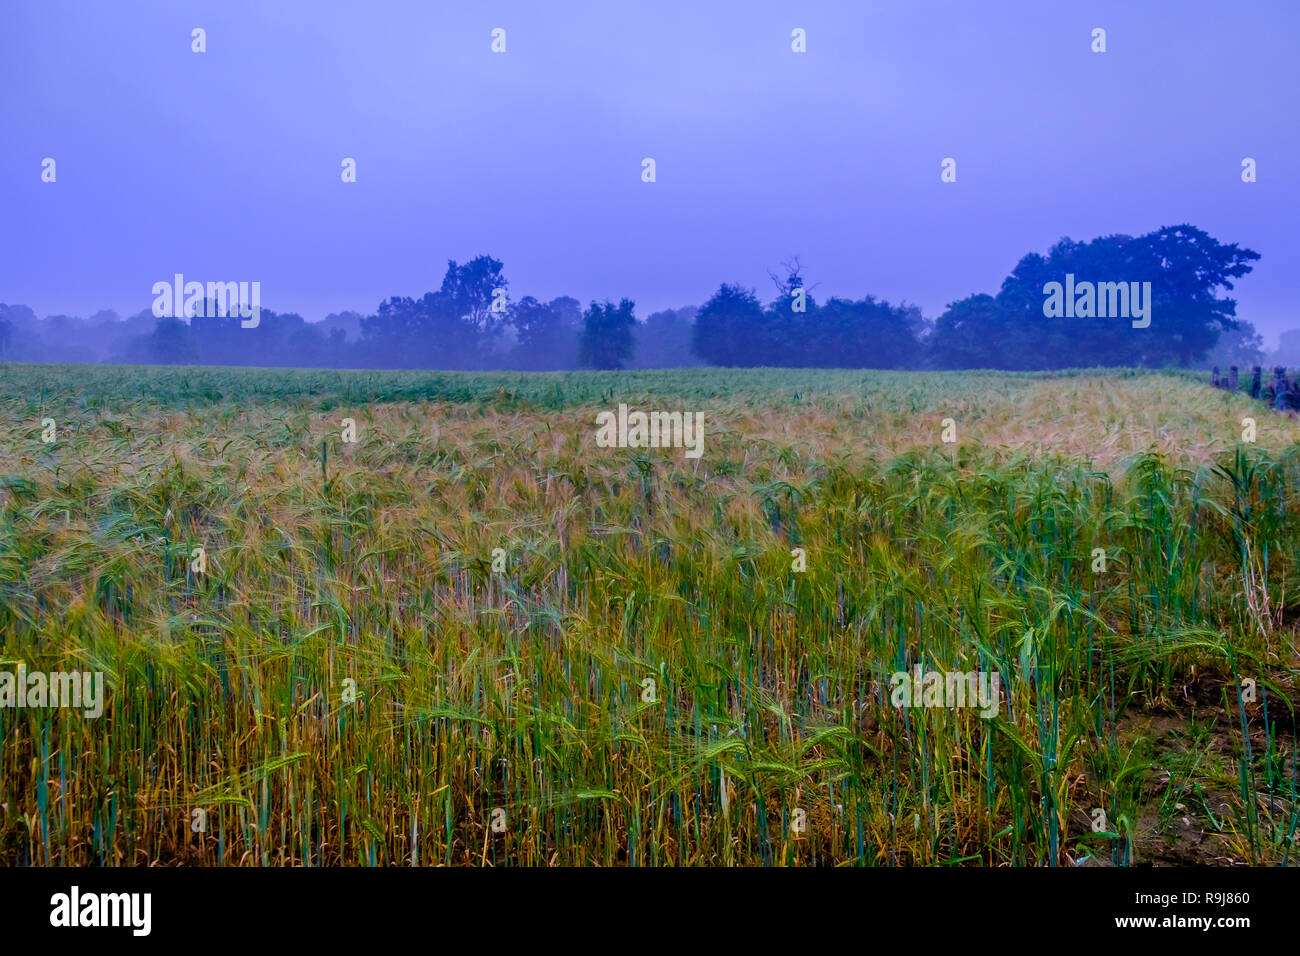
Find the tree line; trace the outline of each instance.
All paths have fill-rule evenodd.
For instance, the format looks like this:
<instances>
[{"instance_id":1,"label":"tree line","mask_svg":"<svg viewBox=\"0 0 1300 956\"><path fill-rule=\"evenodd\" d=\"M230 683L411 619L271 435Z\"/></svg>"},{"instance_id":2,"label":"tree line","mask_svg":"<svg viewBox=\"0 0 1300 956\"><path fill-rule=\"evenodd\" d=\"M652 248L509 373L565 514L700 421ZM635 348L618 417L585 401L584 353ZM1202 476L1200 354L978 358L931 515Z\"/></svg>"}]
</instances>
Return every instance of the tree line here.
<instances>
[{"instance_id":1,"label":"tree line","mask_svg":"<svg viewBox=\"0 0 1300 956\"><path fill-rule=\"evenodd\" d=\"M214 305L186 318L156 318L147 310L123 322L106 313L86 321L60 316L38 322L29 308L0 305L0 358L13 360L82 361L318 367L559 370L671 367L683 365L959 369L1052 369L1087 366L1190 366L1217 355L1258 353L1259 340L1250 324L1237 319L1232 282L1249 273L1259 253L1217 240L1193 226L1180 224L1137 237L1113 235L1082 242L1063 239L1044 254L1023 256L996 294L974 294L949 305L937 319L927 320L917 307L872 297L817 299L797 259L786 264L767 303L752 289L724 282L702 307L665 310L638 321L633 300L582 303L565 295L545 302L528 295L512 301L502 261L483 254L464 263L449 261L439 288L418 298L390 297L372 314L340 313L313 324L296 314L262 310L256 328L244 328L238 315L219 316ZM1068 276L1082 282L1147 284L1150 326L1136 329L1126 318L1046 309L1044 289Z\"/></svg>"}]
</instances>

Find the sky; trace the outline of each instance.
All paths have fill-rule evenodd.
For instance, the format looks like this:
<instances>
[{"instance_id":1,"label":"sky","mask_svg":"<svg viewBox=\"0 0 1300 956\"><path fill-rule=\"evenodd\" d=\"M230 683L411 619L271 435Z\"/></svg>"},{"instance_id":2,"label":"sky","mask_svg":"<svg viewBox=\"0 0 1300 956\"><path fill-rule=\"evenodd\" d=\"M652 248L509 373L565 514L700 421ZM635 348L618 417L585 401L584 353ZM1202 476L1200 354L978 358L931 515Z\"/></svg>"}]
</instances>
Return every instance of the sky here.
<instances>
[{"instance_id":1,"label":"sky","mask_svg":"<svg viewBox=\"0 0 1300 956\"><path fill-rule=\"evenodd\" d=\"M1300 324L1297 219L1300 208L1300 61L1293 49L1300 13L1295 0L1125 0L1121 2L920 0L573 2L253 0L0 3L0 302L29 305L40 315L146 310L159 280L260 281L263 307L316 319L345 309L371 313L384 298L436 290L448 262L486 253L503 260L512 298L635 299L638 314L705 301L725 280L772 296L771 272L796 255L816 297L870 295L919 305L929 318L972 292L994 293L1021 256L1069 238L1141 233L1185 221L1263 256L1231 295L1268 341ZM1243 158L1257 161L1257 182L1241 182ZM941 182L943 159L956 160L956 182ZM1092 52L1094 28L1106 30L1106 53ZM343 159L356 160L356 182L342 182ZM792 51L792 30L806 31L806 53ZM55 159L55 183L41 181L44 159ZM206 53L192 51L194 28L205 30ZM505 30L505 53L491 51L495 28ZM655 182L642 181L644 158L655 159Z\"/></svg>"}]
</instances>

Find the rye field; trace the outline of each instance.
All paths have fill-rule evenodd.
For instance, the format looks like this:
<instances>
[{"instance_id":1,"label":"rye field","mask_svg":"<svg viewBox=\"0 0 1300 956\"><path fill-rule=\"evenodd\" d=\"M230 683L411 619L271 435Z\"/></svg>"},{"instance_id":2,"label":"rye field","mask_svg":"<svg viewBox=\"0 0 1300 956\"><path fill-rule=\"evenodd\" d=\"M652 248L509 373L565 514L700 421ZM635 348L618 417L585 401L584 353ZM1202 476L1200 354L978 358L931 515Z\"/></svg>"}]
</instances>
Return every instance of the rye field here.
<instances>
[{"instance_id":1,"label":"rye field","mask_svg":"<svg viewBox=\"0 0 1300 956\"><path fill-rule=\"evenodd\" d=\"M1107 370L1060 375L700 369L630 373L484 374L0 365L0 671L103 673L103 715L71 708L0 706L0 863L11 865L407 866L416 865L852 866L1295 865L1300 803L1296 727L1300 590L1300 420L1192 375ZM703 413L704 449L598 447L595 416L618 407ZM999 675L996 711L895 703L891 674L935 671Z\"/></svg>"}]
</instances>

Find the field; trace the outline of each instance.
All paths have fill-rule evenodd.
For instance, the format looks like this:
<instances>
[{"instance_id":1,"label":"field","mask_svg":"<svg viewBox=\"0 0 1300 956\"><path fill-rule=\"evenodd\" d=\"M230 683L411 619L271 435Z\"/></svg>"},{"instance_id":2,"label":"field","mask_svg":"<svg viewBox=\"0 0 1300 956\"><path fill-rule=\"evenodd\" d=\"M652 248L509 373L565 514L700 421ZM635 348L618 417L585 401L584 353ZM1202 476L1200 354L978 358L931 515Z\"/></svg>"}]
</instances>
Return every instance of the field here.
<instances>
[{"instance_id":1,"label":"field","mask_svg":"<svg viewBox=\"0 0 1300 956\"><path fill-rule=\"evenodd\" d=\"M1185 374L1098 371L1073 375L696 370L528 375L0 365L0 671L103 671L108 692L100 718L69 708L0 708L0 863L139 865L1102 865L1296 862L1300 559L1300 421ZM597 448L595 416L616 407L704 412L704 455L690 460L677 448ZM990 719L969 708L895 706L890 675L923 669L999 674L1002 694ZM344 418L355 420L356 443L343 441Z\"/></svg>"}]
</instances>

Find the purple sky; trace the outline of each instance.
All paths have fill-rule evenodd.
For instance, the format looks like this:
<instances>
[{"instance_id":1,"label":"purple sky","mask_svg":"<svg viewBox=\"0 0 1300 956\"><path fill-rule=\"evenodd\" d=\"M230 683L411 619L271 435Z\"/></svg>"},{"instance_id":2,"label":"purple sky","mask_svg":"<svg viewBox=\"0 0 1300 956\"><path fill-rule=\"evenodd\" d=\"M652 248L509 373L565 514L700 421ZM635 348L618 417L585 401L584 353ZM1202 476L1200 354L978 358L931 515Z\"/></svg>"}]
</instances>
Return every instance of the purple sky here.
<instances>
[{"instance_id":1,"label":"purple sky","mask_svg":"<svg viewBox=\"0 0 1300 956\"><path fill-rule=\"evenodd\" d=\"M1066 235L1079 240L1188 222L1263 254L1234 295L1267 340L1300 323L1297 272L1300 157L1300 2L1273 0L1237 5L1218 0L769 2L765 0L472 2L250 2L37 2L0 5L0 302L29 304L40 315L149 308L152 284L180 272L197 281L260 280L263 306L316 319L344 309L372 312L383 297L436 289L447 261L487 252L503 260L513 297L635 298L639 317L660 308L702 302L725 280L771 294L766 270L797 253L817 296L873 294L919 304L929 317L970 292L994 292L1019 258ZM342 158L357 159L358 183L340 182ZM1241 183L1240 161L1257 159L1259 182ZM940 183L942 158L957 159L958 182ZM1108 53L1090 52L1092 28L1106 28ZM191 53L191 28L207 30L207 53ZM492 28L507 30L507 53L490 52ZM57 160L57 183L40 182L42 158ZM807 54L790 51L793 28L807 30ZM641 182L641 159L656 159L658 182Z\"/></svg>"}]
</instances>

